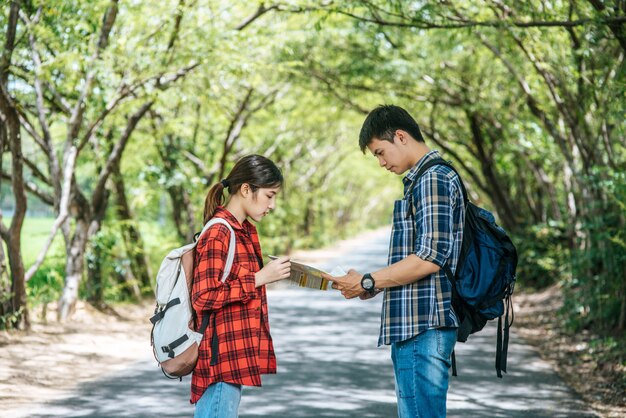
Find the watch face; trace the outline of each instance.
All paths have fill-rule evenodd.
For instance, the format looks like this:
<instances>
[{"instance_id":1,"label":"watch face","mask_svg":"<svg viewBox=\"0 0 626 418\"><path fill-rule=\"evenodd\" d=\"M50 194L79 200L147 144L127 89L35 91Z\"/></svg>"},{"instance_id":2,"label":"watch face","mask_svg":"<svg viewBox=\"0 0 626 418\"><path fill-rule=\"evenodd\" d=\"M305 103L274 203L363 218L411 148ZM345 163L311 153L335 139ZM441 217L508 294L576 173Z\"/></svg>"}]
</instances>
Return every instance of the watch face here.
<instances>
[{"instance_id":1,"label":"watch face","mask_svg":"<svg viewBox=\"0 0 626 418\"><path fill-rule=\"evenodd\" d=\"M362 286L365 290L369 290L373 289L374 285L374 281L371 278L367 277L362 280Z\"/></svg>"}]
</instances>

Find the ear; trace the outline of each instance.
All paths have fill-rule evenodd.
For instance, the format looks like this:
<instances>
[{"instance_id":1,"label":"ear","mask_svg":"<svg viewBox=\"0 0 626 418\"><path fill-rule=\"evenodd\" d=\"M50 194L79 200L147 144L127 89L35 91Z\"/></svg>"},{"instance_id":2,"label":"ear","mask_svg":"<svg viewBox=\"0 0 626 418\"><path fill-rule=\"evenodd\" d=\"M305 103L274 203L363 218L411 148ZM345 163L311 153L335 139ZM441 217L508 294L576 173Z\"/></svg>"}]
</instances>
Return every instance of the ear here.
<instances>
[{"instance_id":1,"label":"ear","mask_svg":"<svg viewBox=\"0 0 626 418\"><path fill-rule=\"evenodd\" d=\"M244 198L247 197L251 190L250 187L251 186L247 183L243 183L240 188L240 191L242 195Z\"/></svg>"},{"instance_id":2,"label":"ear","mask_svg":"<svg viewBox=\"0 0 626 418\"><path fill-rule=\"evenodd\" d=\"M396 136L398 139L398 140L402 145L406 145L408 140L408 137L406 132L402 130L397 130L396 132Z\"/></svg>"}]
</instances>

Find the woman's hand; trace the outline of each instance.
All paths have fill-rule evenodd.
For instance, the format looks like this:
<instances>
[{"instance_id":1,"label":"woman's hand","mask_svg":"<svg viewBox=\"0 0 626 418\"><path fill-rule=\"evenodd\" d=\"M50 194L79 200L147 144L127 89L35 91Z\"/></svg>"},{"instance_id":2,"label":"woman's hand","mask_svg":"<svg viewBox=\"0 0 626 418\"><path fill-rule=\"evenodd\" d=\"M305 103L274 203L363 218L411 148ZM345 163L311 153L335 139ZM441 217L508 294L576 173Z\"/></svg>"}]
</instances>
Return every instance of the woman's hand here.
<instances>
[{"instance_id":1,"label":"woman's hand","mask_svg":"<svg viewBox=\"0 0 626 418\"><path fill-rule=\"evenodd\" d=\"M281 256L269 262L259 271L255 275L255 286L258 287L277 281L285 279L290 276L290 267L291 265L288 256Z\"/></svg>"}]
</instances>

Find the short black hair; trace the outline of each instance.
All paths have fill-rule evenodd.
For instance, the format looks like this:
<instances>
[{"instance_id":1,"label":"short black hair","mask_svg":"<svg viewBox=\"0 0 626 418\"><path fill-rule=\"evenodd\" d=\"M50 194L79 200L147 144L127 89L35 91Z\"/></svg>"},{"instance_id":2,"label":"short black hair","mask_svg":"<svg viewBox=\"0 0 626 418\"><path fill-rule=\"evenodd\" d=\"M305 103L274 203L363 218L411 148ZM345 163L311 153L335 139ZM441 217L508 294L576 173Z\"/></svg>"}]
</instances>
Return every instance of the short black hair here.
<instances>
[{"instance_id":1,"label":"short black hair","mask_svg":"<svg viewBox=\"0 0 626 418\"><path fill-rule=\"evenodd\" d=\"M385 140L392 142L396 130L400 129L406 131L418 142L425 142L417 123L413 117L404 109L398 106L392 105L380 105L368 114L362 126L359 137L359 145L362 152L365 153L366 148L374 139Z\"/></svg>"}]
</instances>

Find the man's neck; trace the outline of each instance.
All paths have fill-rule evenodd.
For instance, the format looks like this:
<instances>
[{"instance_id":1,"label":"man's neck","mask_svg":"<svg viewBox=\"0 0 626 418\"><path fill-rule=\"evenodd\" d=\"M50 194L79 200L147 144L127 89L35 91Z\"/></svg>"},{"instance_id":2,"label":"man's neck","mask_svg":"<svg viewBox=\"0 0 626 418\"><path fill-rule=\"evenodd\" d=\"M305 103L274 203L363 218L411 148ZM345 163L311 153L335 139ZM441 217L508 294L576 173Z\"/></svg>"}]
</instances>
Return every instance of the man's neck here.
<instances>
[{"instance_id":1,"label":"man's neck","mask_svg":"<svg viewBox=\"0 0 626 418\"><path fill-rule=\"evenodd\" d=\"M411 154L412 158L411 159L412 166L415 166L425 155L431 151L430 149L425 143L421 142L415 142L413 146L412 145Z\"/></svg>"}]
</instances>

